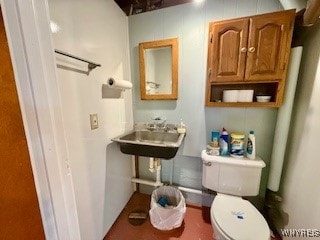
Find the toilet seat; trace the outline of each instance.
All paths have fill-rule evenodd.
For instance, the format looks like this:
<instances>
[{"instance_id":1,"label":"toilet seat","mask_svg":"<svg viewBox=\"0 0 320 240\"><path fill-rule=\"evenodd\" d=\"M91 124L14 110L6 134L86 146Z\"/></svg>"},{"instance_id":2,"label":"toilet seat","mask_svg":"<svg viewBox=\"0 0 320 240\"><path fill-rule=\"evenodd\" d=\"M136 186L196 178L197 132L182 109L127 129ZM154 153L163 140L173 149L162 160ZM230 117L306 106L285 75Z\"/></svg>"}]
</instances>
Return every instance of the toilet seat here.
<instances>
[{"instance_id":1,"label":"toilet seat","mask_svg":"<svg viewBox=\"0 0 320 240\"><path fill-rule=\"evenodd\" d=\"M218 194L215 198L212 204L210 212L212 222L216 224L219 229L225 235L230 239L239 240L266 240L270 239L270 233L268 225L264 218L261 214L250 202L239 197L231 196L230 195Z\"/></svg>"}]
</instances>

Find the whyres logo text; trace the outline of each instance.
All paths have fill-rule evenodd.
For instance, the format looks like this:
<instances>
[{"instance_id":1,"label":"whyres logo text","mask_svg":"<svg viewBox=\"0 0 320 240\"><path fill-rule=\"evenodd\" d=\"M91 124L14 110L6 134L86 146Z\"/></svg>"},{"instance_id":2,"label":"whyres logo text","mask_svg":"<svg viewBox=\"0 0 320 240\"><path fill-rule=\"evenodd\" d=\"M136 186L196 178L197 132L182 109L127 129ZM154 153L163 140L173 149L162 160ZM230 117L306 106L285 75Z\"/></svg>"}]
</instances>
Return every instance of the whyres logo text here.
<instances>
[{"instance_id":1,"label":"whyres logo text","mask_svg":"<svg viewBox=\"0 0 320 240\"><path fill-rule=\"evenodd\" d=\"M281 229L281 234L285 237L311 237L320 237L320 230L318 229Z\"/></svg>"}]
</instances>

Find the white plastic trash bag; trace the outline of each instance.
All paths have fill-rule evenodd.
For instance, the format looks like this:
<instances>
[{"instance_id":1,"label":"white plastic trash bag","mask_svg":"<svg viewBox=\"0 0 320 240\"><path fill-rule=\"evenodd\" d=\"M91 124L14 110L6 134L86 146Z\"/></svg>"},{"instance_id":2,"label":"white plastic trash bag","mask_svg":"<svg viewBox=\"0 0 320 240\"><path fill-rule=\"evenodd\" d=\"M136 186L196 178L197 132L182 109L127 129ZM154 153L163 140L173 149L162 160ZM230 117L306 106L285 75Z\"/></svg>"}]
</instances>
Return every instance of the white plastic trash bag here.
<instances>
[{"instance_id":1,"label":"white plastic trash bag","mask_svg":"<svg viewBox=\"0 0 320 240\"><path fill-rule=\"evenodd\" d=\"M153 191L151 198L151 206L149 212L151 224L156 228L160 230L171 230L180 227L182 223L186 211L186 207L185 200L181 192L177 189L173 187L167 186L162 186ZM160 206L159 201L161 204Z\"/></svg>"}]
</instances>

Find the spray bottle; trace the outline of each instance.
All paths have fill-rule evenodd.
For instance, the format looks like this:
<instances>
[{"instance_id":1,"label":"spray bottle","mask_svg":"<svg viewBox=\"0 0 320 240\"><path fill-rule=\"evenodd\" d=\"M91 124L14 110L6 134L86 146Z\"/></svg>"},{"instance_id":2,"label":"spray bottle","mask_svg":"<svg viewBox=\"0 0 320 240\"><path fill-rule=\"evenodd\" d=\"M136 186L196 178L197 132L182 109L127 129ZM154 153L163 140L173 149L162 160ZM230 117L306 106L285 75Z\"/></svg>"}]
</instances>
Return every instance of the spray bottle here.
<instances>
[{"instance_id":1,"label":"spray bottle","mask_svg":"<svg viewBox=\"0 0 320 240\"><path fill-rule=\"evenodd\" d=\"M250 131L248 136L247 147L247 157L250 159L255 159L256 157L256 148L254 131Z\"/></svg>"},{"instance_id":2,"label":"spray bottle","mask_svg":"<svg viewBox=\"0 0 320 240\"><path fill-rule=\"evenodd\" d=\"M228 144L229 140L229 135L225 128L224 127L220 136L220 155L223 156L227 156L229 153L229 148Z\"/></svg>"}]
</instances>

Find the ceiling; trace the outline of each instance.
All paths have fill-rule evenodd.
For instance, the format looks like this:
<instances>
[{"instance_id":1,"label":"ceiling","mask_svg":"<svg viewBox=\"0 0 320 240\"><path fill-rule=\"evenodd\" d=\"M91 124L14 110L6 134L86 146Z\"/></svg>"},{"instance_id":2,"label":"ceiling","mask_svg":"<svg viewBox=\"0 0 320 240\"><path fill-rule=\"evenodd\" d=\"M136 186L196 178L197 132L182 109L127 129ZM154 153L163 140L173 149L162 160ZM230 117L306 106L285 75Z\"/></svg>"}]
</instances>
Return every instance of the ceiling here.
<instances>
[{"instance_id":1,"label":"ceiling","mask_svg":"<svg viewBox=\"0 0 320 240\"><path fill-rule=\"evenodd\" d=\"M128 16L130 15L137 14L145 12L159 9L177 5L191 2L194 0L115 0L115 1L119 6Z\"/></svg>"}]
</instances>

